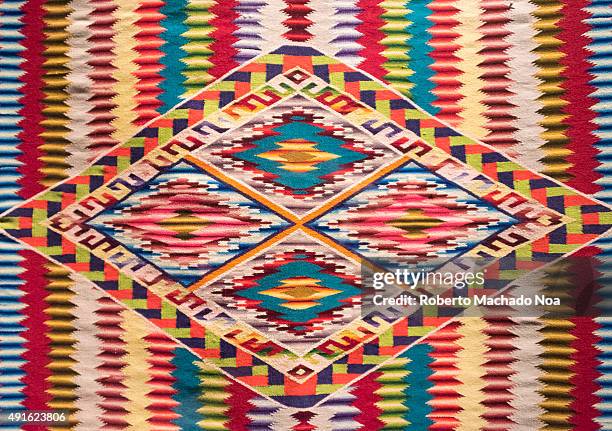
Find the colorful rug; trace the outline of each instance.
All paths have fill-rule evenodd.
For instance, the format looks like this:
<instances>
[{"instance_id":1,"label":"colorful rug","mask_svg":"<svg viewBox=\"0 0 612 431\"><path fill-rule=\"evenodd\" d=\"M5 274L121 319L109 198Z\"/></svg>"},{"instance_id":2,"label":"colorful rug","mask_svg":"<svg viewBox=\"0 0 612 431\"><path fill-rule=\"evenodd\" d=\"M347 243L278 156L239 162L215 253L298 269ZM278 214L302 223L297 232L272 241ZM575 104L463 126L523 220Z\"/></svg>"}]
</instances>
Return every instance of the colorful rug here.
<instances>
[{"instance_id":1,"label":"colorful rug","mask_svg":"<svg viewBox=\"0 0 612 431\"><path fill-rule=\"evenodd\" d=\"M325 430L594 430L611 428L609 302L610 208L611 33L611 1L305 0L185 0L149 2L118 0L0 1L2 131L0 137L1 166L0 409L4 412L52 410L70 413L66 422L40 425L0 421L0 429L101 430ZM510 286L524 292L558 288L577 300L571 317L522 316L466 317L439 307L425 307L407 316L391 307L366 311L363 267L399 261L421 266L460 265L464 259L484 259L496 285L467 286L469 296ZM564 269L573 258L589 258L595 276L582 291Z\"/></svg>"}]
</instances>

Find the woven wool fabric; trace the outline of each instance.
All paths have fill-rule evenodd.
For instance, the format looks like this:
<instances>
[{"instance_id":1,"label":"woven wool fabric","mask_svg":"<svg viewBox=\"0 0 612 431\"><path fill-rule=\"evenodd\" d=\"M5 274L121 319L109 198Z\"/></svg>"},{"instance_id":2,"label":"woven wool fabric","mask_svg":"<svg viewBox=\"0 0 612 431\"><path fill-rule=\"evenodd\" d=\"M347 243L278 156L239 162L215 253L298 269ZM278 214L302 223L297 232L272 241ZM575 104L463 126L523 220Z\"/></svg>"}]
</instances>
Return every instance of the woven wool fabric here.
<instances>
[{"instance_id":1,"label":"woven wool fabric","mask_svg":"<svg viewBox=\"0 0 612 431\"><path fill-rule=\"evenodd\" d=\"M610 239L612 80L612 2L608 0L159 0L0 0L0 177L0 263L0 410L9 411L63 409L70 411L69 423L45 426L5 424L0 429L184 431L571 430L611 429L610 383L612 320L606 318L605 290L612 246ZM570 256L589 257L597 266L591 292L600 292L600 316L566 319L453 317L431 308L407 317L362 312L361 263L400 260L421 264L483 256L493 258L490 268L501 281L526 277L525 289L545 289L551 262Z\"/></svg>"}]
</instances>

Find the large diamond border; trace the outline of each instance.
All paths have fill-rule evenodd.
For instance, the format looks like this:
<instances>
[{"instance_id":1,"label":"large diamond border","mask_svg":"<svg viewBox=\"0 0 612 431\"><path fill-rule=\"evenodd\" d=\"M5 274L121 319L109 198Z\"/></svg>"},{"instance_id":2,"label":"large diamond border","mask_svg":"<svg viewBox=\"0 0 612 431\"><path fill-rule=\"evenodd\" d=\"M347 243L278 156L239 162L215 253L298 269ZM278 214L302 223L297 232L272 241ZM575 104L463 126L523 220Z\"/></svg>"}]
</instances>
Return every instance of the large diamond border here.
<instances>
[{"instance_id":1,"label":"large diamond border","mask_svg":"<svg viewBox=\"0 0 612 431\"><path fill-rule=\"evenodd\" d=\"M398 125L416 135L420 141L407 140L397 147L409 153L422 151L432 146L442 149L455 159L483 173L482 182L496 181L513 189L528 199L532 199L568 217L567 222L544 237L528 244L515 252L522 257L531 257L537 261L550 261L574 251L605 233L610 227L610 208L574 190L525 169L488 147L464 136L421 111L409 101L360 72L309 48L288 46L282 48L242 66L165 115L154 120L124 145L111 151L78 176L64 182L7 212L2 224L7 233L98 284L114 297L140 312L201 356L210 359L225 370L241 368L240 375L236 379L283 403L290 405L311 405L395 355L440 323L437 319L423 320L419 326L402 318L380 337L359 346L327 369L301 384L284 377L255 357L245 354L222 357L224 341L207 332L205 327L191 323L186 327L176 324L179 313L168 302L191 306L195 300L191 295L181 296L179 292L167 292L166 301L149 291L146 298L134 297L137 285L93 256L78 254L75 246L44 226L42 221L97 189L147 154L149 160L161 162L176 161L194 150L183 140L173 140L174 136L234 101L244 111L256 110L262 101L255 99L238 100L275 76L299 66L363 103L370 105L391 121L381 123L374 120L368 126L376 133L385 133L389 136L402 132ZM350 108L352 100L343 99L336 102ZM125 187L118 181L112 185L118 191ZM494 253L496 245L484 246ZM501 205L508 196L500 196ZM212 134L217 126L209 125ZM260 351L270 347L256 346Z\"/></svg>"}]
</instances>

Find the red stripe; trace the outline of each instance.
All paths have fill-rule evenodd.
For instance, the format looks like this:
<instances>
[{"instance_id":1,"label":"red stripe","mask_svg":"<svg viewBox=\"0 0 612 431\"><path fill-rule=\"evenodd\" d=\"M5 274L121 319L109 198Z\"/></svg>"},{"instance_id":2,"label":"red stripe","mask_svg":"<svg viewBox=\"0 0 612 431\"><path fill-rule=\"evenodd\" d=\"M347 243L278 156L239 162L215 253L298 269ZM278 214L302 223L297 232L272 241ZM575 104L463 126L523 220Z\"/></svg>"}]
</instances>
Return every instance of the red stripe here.
<instances>
[{"instance_id":1,"label":"red stripe","mask_svg":"<svg viewBox=\"0 0 612 431\"><path fill-rule=\"evenodd\" d=\"M306 17L314 10L308 6L309 0L284 0L288 7L282 10L290 17L282 23L290 30L282 35L287 39L296 42L304 42L309 40L314 36L306 29L314 23Z\"/></svg>"},{"instance_id":2,"label":"red stripe","mask_svg":"<svg viewBox=\"0 0 612 431\"><path fill-rule=\"evenodd\" d=\"M513 423L511 419L514 410L511 404L513 398L512 389L513 383L509 378L514 372L511 365L514 360L512 354L515 349L513 343L515 336L511 331L511 327L515 324L508 318L488 318L487 327L484 332L487 336L486 345L487 347L485 368L486 372L483 378L485 385L482 391L486 396L482 403L487 408L482 417L488 421L483 430L499 431L511 429Z\"/></svg>"},{"instance_id":3,"label":"red stripe","mask_svg":"<svg viewBox=\"0 0 612 431\"><path fill-rule=\"evenodd\" d=\"M383 411L375 404L382 398L374 392L383 386L375 380L382 374L379 372L374 372L356 382L353 386L354 388L350 393L356 397L352 404L356 408L361 412L354 419L363 426L358 431L377 431L383 428L384 424L379 418Z\"/></svg>"},{"instance_id":4,"label":"red stripe","mask_svg":"<svg viewBox=\"0 0 612 431\"><path fill-rule=\"evenodd\" d=\"M249 419L248 414L255 406L250 401L257 396L254 392L243 385L233 380L228 380L232 383L226 387L226 391L231 394L225 401L229 408L227 412L228 422L225 424L230 431L247 431L252 421Z\"/></svg>"},{"instance_id":5,"label":"red stripe","mask_svg":"<svg viewBox=\"0 0 612 431\"><path fill-rule=\"evenodd\" d=\"M460 35L455 28L459 23L456 17L458 10L454 5L455 0L433 0L427 7L433 11L430 19L434 24L430 30L432 37L430 45L434 48L430 55L434 59L434 63L431 67L435 74L432 80L436 85L433 91L437 100L431 104L440 109L436 116L455 125L461 122L460 112L462 108L457 104L462 97L461 92L461 82L457 79L462 73L456 66L460 60L456 54L460 47L457 42Z\"/></svg>"},{"instance_id":6,"label":"red stripe","mask_svg":"<svg viewBox=\"0 0 612 431\"><path fill-rule=\"evenodd\" d=\"M179 431L178 427L172 422L180 416L173 410L179 403L172 398L178 392L172 387L176 380L172 375L176 368L172 363L176 347L176 343L170 339L163 333L153 333L143 338L148 344L147 350L150 354L146 359L150 366L148 371L150 377L147 382L147 387L151 389L146 395L149 401L147 408L150 414L150 418L146 421L155 429L162 429L165 431Z\"/></svg>"},{"instance_id":7,"label":"red stripe","mask_svg":"<svg viewBox=\"0 0 612 431\"><path fill-rule=\"evenodd\" d=\"M27 350L22 357L27 361L23 368L25 375L22 380L26 386L23 391L26 398L23 404L26 408L35 410L48 408L48 402L52 399L47 390L51 387L48 379L52 374L47 367L50 362L49 356L50 348L50 340L47 334L49 329L46 324L48 317L45 311L48 305L46 299L49 293L46 289L47 281L45 277L46 271L45 267L46 259L34 252L25 250L19 253L23 260L22 265L25 270L19 277L25 281L23 289L26 293L20 301L27 305L22 312L28 317L21 323L27 329L22 335L26 341L25 346Z\"/></svg>"},{"instance_id":8,"label":"red stripe","mask_svg":"<svg viewBox=\"0 0 612 431\"><path fill-rule=\"evenodd\" d=\"M601 426L594 420L600 415L596 405L601 402L596 392L601 389L596 380L602 375L596 368L601 364L597 357L599 352L595 345L601 339L593 334L600 326L589 317L579 317L572 320L575 325L572 334L575 338L571 345L575 351L571 357L575 362L571 369L575 374L571 380L574 387L571 392L574 399L570 406L575 412L571 420L575 429L583 431L599 430Z\"/></svg>"},{"instance_id":9,"label":"red stripe","mask_svg":"<svg viewBox=\"0 0 612 431\"><path fill-rule=\"evenodd\" d=\"M23 96L20 101L23 107L19 112L24 118L18 123L22 130L17 137L23 142L17 146L22 153L17 159L24 164L18 169L22 176L18 182L21 187L19 195L24 198L28 198L43 190L41 168L43 164L40 160L41 154L40 147L45 143L40 135L44 131L41 125L43 118L42 111L43 107L42 78L44 72L42 68L44 61L42 54L44 38L43 29L44 25L43 20L44 13L42 7L44 0L33 0L27 2L22 8L23 16L22 21L24 25L21 31L24 37L22 44L25 49L21 55L25 60L21 66L25 73L20 79L24 84L21 89Z\"/></svg>"},{"instance_id":10,"label":"red stripe","mask_svg":"<svg viewBox=\"0 0 612 431\"><path fill-rule=\"evenodd\" d=\"M429 431L448 431L455 430L460 424L457 418L457 413L461 411L458 401L461 396L456 388L462 383L458 378L459 370L457 366L457 352L461 349L456 341L462 337L456 332L462 323L453 322L428 336L424 343L431 345L433 349L430 355L434 361L429 365L433 372L428 379L435 385L428 391L433 397L430 403L432 410L429 417L434 423L429 427Z\"/></svg>"},{"instance_id":11,"label":"red stripe","mask_svg":"<svg viewBox=\"0 0 612 431\"><path fill-rule=\"evenodd\" d=\"M118 431L128 428L129 424L126 419L128 412L125 407L128 401L124 394L125 389L123 369L126 365L125 358L126 352L125 343L122 339L124 331L121 325L123 308L109 298L105 297L98 300L99 308L96 313L99 318L95 325L100 329L101 347L103 351L98 355L102 362L97 368L101 376L97 381L104 387L97 393L102 399L100 406L104 411L100 420L105 424L100 429L104 431Z\"/></svg>"},{"instance_id":12,"label":"red stripe","mask_svg":"<svg viewBox=\"0 0 612 431\"><path fill-rule=\"evenodd\" d=\"M480 29L483 35L481 39L485 53L483 62L478 66L485 72L479 77L484 83L482 90L485 96L483 102L487 107L485 114L487 121L486 128L491 132L482 140L502 150L507 150L518 143L513 135L517 129L513 125L516 118L510 113L514 107L508 100L513 95L509 90L511 80L507 77L510 72L507 62L510 58L506 51L510 44L504 40L511 33L504 27L510 20L507 15L510 9L510 4L493 0L483 0L480 5L483 10L481 17L483 24Z\"/></svg>"},{"instance_id":13,"label":"red stripe","mask_svg":"<svg viewBox=\"0 0 612 431\"><path fill-rule=\"evenodd\" d=\"M112 136L116 129L111 122L116 118L111 112L118 106L112 101L116 94L114 89L117 81L112 77L116 68L113 64L115 43L112 38L115 34L113 27L116 21L113 15L116 5L111 1L97 0L92 3L95 11L91 15L93 23L89 26L92 33L89 39L90 47L88 51L91 55L88 63L93 70L89 75L92 82L92 91L93 95L90 101L94 106L89 113L95 117L88 125L93 129L89 136L92 142L87 148L98 154L118 144Z\"/></svg>"},{"instance_id":14,"label":"red stripe","mask_svg":"<svg viewBox=\"0 0 612 431\"><path fill-rule=\"evenodd\" d=\"M210 48L213 53L209 60L214 66L208 72L215 78L220 77L232 69L237 67L238 63L234 60L235 56L238 52L232 45L239 40L233 34L238 28L233 21L239 17L234 8L239 5L236 0L219 0L210 8L210 12L216 16L211 21L211 25L216 29L211 33L211 37L214 41Z\"/></svg>"},{"instance_id":15,"label":"red stripe","mask_svg":"<svg viewBox=\"0 0 612 431\"><path fill-rule=\"evenodd\" d=\"M385 24L381 17L385 10L379 6L384 0L359 0L357 5L362 11L356 16L362 23L357 26L357 31L364 35L356 41L365 48L360 51L360 56L365 58L358 67L380 79L384 79L388 71L381 66L386 62L386 58L380 54L384 51L384 46L380 43L386 35L379 29Z\"/></svg>"},{"instance_id":16,"label":"red stripe","mask_svg":"<svg viewBox=\"0 0 612 431\"><path fill-rule=\"evenodd\" d=\"M587 47L591 40L586 34L592 29L585 21L591 16L585 9L589 4L589 0L562 0L563 6L562 11L563 17L558 24L561 30L557 37L564 42L560 49L565 54L560 61L565 67L562 73L564 78L562 86L566 91L561 98L569 103L564 107L564 111L569 117L563 121L568 127L566 134L569 139L568 148L573 152L567 159L573 165L567 170L573 177L567 184L585 193L595 193L603 189L594 182L603 176L594 170L600 165L596 158L599 152L595 147L597 140L593 133L597 128L593 121L596 117L596 113L590 108L597 102L589 95L596 89L588 84L592 77L588 72L591 65L587 59L590 54Z\"/></svg>"},{"instance_id":17,"label":"red stripe","mask_svg":"<svg viewBox=\"0 0 612 431\"><path fill-rule=\"evenodd\" d=\"M138 57L135 61L139 69L134 73L139 81L135 86L138 91L136 111L138 115L135 124L142 125L158 115L157 109L163 104L157 97L163 92L158 86L162 79L160 72L163 66L159 63L163 53L158 49L165 43L159 36L164 30L159 23L166 17L159 11L164 3L158 0L151 0L141 4L136 12L141 18L135 23L140 30L136 35L137 44L135 49L138 53Z\"/></svg>"}]
</instances>

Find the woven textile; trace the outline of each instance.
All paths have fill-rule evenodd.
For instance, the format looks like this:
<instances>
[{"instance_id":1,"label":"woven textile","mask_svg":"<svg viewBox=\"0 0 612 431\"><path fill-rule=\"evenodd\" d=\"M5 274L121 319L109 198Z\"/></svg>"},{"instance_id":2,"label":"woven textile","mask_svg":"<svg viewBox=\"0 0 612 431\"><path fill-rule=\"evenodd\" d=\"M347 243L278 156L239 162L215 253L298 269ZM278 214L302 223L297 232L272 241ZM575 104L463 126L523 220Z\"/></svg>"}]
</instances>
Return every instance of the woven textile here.
<instances>
[{"instance_id":1,"label":"woven textile","mask_svg":"<svg viewBox=\"0 0 612 431\"><path fill-rule=\"evenodd\" d=\"M67 410L68 423L42 426L0 423L0 429L183 431L576 430L611 429L609 291L611 212L612 2L605 0L411 0L177 0L155 1L99 0L0 0L0 103L2 107L0 163L0 410ZM589 292L595 311L575 318L510 317L463 317L433 306L405 316L390 308L365 311L362 267L400 261L421 267L456 265L464 258L485 258L498 289L518 279L517 290L540 291L557 275L554 263L569 257L589 258L596 265Z\"/></svg>"}]
</instances>

